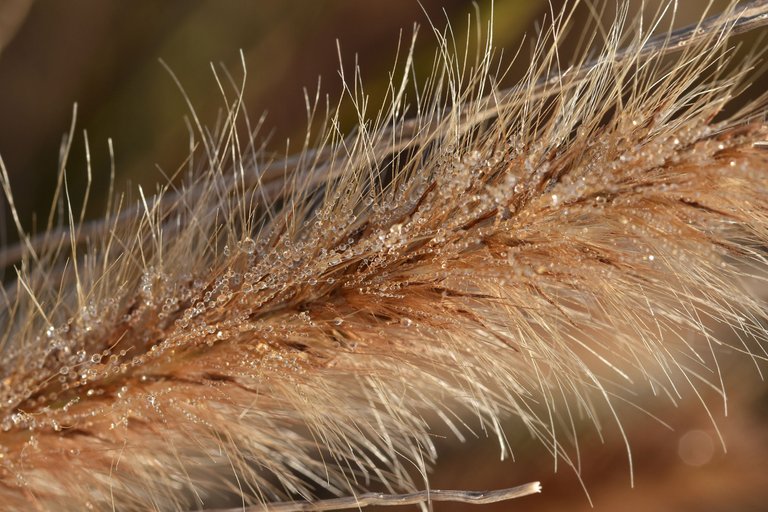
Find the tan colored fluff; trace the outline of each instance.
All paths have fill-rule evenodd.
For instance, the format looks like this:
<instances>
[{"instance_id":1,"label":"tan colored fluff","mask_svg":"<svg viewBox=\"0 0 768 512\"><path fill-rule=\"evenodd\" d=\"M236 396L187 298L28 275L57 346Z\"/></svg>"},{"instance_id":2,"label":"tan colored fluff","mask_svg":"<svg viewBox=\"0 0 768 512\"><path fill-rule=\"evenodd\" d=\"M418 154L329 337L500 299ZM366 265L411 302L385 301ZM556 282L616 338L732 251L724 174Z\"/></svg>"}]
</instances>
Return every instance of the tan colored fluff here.
<instances>
[{"instance_id":1,"label":"tan colored fluff","mask_svg":"<svg viewBox=\"0 0 768 512\"><path fill-rule=\"evenodd\" d=\"M295 157L275 164L256 152L254 141L237 138L243 120L238 93L223 92L231 108L226 125L215 137L200 129L193 174L180 189L140 195L137 209L119 202L98 225L82 225L71 211L61 231L52 216L44 239L24 238L17 279L5 289L0 387L0 504L6 510L187 510L228 502L238 506L372 491L407 492L426 486L427 468L437 460L432 435L451 432L495 436L503 455L509 451L500 420L514 415L563 462L574 465L572 425L580 418L622 426L613 404L631 399L631 390L649 389L672 400L692 400L700 386L722 387L715 357L725 341L714 336L716 326L730 326L740 342L732 347L759 361L763 359L765 305L746 291L744 279L764 279L768 218L768 155L764 97L726 118L721 113L748 80L750 65L732 62L727 35L742 13L735 5L670 57L671 41L652 39L619 16L598 59L566 71L559 67L557 49L570 19L566 10L540 38L528 75L514 89L499 89L491 44L475 61L454 54L446 37L428 87L410 85L410 59L381 112L373 117L356 77L349 77L350 97L360 112L360 126L351 136L338 133L336 118ZM762 1L749 14L766 14Z\"/></svg>"}]
</instances>

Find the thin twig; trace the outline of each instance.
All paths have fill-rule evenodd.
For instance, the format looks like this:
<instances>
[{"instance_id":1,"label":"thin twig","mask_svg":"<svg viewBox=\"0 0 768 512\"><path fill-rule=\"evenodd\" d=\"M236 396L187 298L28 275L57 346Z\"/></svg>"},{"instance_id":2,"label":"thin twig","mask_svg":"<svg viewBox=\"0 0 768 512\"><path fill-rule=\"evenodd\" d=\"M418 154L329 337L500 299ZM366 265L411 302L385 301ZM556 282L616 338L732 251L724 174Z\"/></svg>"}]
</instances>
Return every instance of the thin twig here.
<instances>
[{"instance_id":1,"label":"thin twig","mask_svg":"<svg viewBox=\"0 0 768 512\"><path fill-rule=\"evenodd\" d=\"M295 501L226 509L207 510L210 512L320 512L332 510L341 510L371 506L394 506L413 505L428 502L455 502L480 505L500 502L522 497L541 492L542 488L540 482L532 482L520 486L490 491L436 490L426 490L410 493L400 494L367 493L362 495L314 501Z\"/></svg>"}]
</instances>

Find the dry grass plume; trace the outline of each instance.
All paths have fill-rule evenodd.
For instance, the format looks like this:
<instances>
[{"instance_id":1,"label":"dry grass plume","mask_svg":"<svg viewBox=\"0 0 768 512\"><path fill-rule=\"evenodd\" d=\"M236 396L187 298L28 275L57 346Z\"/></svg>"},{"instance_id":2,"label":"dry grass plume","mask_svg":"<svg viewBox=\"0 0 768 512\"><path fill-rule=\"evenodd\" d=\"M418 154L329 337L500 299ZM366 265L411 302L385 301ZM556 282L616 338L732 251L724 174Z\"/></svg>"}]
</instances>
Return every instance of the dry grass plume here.
<instances>
[{"instance_id":1,"label":"dry grass plume","mask_svg":"<svg viewBox=\"0 0 768 512\"><path fill-rule=\"evenodd\" d=\"M501 421L513 416L551 451L556 462L579 470L577 423L586 419L603 428L623 429L616 405L632 400L633 390L652 389L662 400L691 401L707 386L726 394L716 357L722 349L741 351L759 367L766 356L765 304L747 285L765 282L768 232L768 134L765 95L731 108L753 76L759 55L735 60L730 35L765 24L768 4L762 1L731 7L692 30L672 32L675 3L665 3L653 22L631 18L623 6L610 29L590 31L583 45L601 52L566 66L557 49L571 23L571 8L549 17L536 43L527 75L513 88L501 87L506 62L492 48L491 24L478 26L478 52L456 45L449 30L433 30L439 49L427 83L416 83L407 50L381 110L370 105L358 75L344 77L360 123L352 133L341 133L336 110L319 96L306 98L312 130L294 156L274 160L263 153L242 107L239 84L219 77L228 115L215 131L198 124L183 175L152 194L140 190L136 203L115 196L103 219L89 223L70 207L64 171L44 234L28 235L17 218L21 244L2 250L2 260L17 270L3 294L0 352L0 497L3 510L185 510L270 504L278 511L396 502L394 494L413 493L412 502L429 502L428 470L436 463L435 434L490 436L504 457L511 452ZM716 334L725 326L733 330L735 343ZM14 205L5 167L1 185ZM469 500L472 495L460 492L443 498Z\"/></svg>"}]
</instances>

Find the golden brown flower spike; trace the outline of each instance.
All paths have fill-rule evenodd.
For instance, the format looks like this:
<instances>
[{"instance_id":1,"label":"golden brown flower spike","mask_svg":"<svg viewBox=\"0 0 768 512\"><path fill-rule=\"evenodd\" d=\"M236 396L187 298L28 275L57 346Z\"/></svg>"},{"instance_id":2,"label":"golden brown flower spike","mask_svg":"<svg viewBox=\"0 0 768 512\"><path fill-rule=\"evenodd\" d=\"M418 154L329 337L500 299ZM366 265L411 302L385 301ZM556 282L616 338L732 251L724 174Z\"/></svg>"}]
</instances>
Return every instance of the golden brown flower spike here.
<instances>
[{"instance_id":1,"label":"golden brown flower spike","mask_svg":"<svg viewBox=\"0 0 768 512\"><path fill-rule=\"evenodd\" d=\"M727 325L739 336L737 350L763 361L765 305L746 290L745 279L765 280L765 243L768 236L768 160L764 97L728 117L721 112L749 77L751 60L726 73L729 31L762 23L766 2L731 8L688 34L670 35L666 44L626 28L626 10L620 10L600 58L551 79L570 12L559 15L538 42L528 74L515 89L499 90L490 40L475 61L463 62L443 35L430 87L409 89L410 59L400 84L393 84L386 108L371 121L357 75L350 80L349 95L361 115L356 133L343 137L333 113L315 146L286 163L273 195L265 192L267 162L240 138L241 96L221 90L231 110L225 126L215 137L200 129L204 166L179 191L140 196L138 209L124 216L117 207L102 222L110 228L81 247L78 216L69 209L66 237L49 225L51 242L35 243L26 237L16 285L6 289L0 375L0 502L10 509L192 509L269 504L276 508L338 506L392 501L406 494L421 504L431 496L417 484L437 457L433 437L446 431L495 435L503 456L510 450L500 421L514 415L563 462L574 467L575 422L584 416L599 425L608 416L622 428L614 404L635 389L650 388L674 401L703 385L721 389L714 327ZM670 40L680 51L668 59Z\"/></svg>"}]
</instances>

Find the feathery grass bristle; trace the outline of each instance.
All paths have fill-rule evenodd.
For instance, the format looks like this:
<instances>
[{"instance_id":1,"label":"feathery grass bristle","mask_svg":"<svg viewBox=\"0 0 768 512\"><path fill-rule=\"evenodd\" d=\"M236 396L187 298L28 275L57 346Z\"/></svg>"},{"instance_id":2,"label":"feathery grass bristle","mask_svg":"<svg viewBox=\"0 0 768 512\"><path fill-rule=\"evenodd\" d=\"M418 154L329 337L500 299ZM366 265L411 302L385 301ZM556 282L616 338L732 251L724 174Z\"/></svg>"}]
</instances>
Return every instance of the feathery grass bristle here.
<instances>
[{"instance_id":1,"label":"feathery grass bristle","mask_svg":"<svg viewBox=\"0 0 768 512\"><path fill-rule=\"evenodd\" d=\"M260 151L242 107L241 87L219 82L228 108L225 123L213 135L198 122L193 174L150 195L141 189L135 205L116 198L102 220L88 225L72 208L60 219L52 212L44 237L29 237L16 219L23 242L3 253L4 262L18 253L17 278L4 289L0 377L0 501L9 509L201 509L228 503L242 506L383 491L394 494L418 491L436 460L435 434L495 436L503 457L511 453L501 421L513 416L551 451L555 460L576 468L577 422L622 423L615 404L632 399L632 390L649 389L671 401L691 400L704 385L725 392L716 359L724 345L754 359L758 369L765 358L765 304L747 285L765 280L768 231L768 132L765 95L734 112L723 113L752 77L757 56L735 63L728 35L768 16L764 1L731 8L688 32L674 33L658 28L675 8L667 3L653 23L661 37L638 27L621 7L599 55L562 68L557 52L573 11L557 12L537 41L528 73L515 87L502 88L504 63L494 56L489 22L476 57L455 46L450 30L434 30L439 50L428 84L414 84L410 57L373 118L358 75L346 77L348 98L360 114L354 133L341 134L336 109L326 111L321 132L310 133L297 156L275 161ZM311 126L323 112L319 95L308 106ZM69 204L63 172L55 200ZM737 344L715 334L724 325L733 330ZM3 166L3 186L12 206L9 180Z\"/></svg>"}]
</instances>

